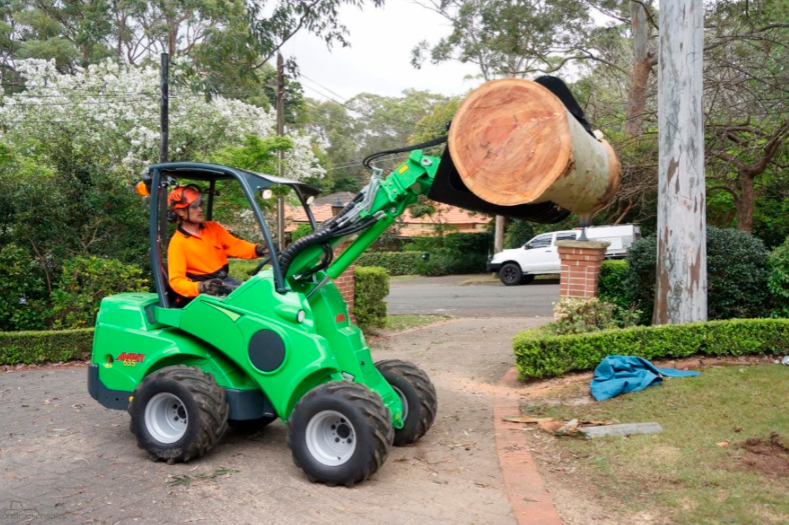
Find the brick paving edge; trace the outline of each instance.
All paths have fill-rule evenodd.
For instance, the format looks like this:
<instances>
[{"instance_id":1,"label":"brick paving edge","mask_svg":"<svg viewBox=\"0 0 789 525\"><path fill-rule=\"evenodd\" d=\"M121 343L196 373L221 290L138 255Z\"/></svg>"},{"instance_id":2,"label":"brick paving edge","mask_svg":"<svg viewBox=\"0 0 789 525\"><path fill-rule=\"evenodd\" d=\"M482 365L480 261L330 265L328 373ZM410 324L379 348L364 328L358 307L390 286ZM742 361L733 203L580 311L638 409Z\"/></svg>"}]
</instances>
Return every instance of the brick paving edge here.
<instances>
[{"instance_id":1,"label":"brick paving edge","mask_svg":"<svg viewBox=\"0 0 789 525\"><path fill-rule=\"evenodd\" d=\"M505 415L520 415L519 398L518 391L511 386L518 384L518 370L513 366L499 382L494 401L493 419L497 453L505 484L507 495L511 503L513 515L519 525L561 525L562 521L546 490L527 445L522 424L503 421Z\"/></svg>"}]
</instances>

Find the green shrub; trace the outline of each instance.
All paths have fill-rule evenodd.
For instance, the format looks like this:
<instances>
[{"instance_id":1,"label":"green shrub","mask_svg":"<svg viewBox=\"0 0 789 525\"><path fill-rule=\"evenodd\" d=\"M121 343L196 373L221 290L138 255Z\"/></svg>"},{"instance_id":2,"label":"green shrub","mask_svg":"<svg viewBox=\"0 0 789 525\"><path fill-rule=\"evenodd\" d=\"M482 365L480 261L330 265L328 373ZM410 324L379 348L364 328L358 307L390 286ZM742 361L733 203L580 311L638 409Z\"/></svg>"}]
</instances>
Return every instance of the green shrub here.
<instances>
[{"instance_id":1,"label":"green shrub","mask_svg":"<svg viewBox=\"0 0 789 525\"><path fill-rule=\"evenodd\" d=\"M419 274L420 268L422 261L421 253L415 252L364 252L357 260L357 265L364 267L380 267L385 269L389 275L395 276L404 275L414 275Z\"/></svg>"},{"instance_id":2,"label":"green shrub","mask_svg":"<svg viewBox=\"0 0 789 525\"><path fill-rule=\"evenodd\" d=\"M376 267L365 267L355 266L355 279L354 312L357 324L362 328L384 328L387 315L387 306L384 299L389 293L389 276L384 268Z\"/></svg>"},{"instance_id":3,"label":"green shrub","mask_svg":"<svg viewBox=\"0 0 789 525\"><path fill-rule=\"evenodd\" d=\"M789 237L784 243L773 250L769 257L769 268L768 285L769 289L772 294L774 303L773 317L789 317Z\"/></svg>"},{"instance_id":4,"label":"green shrub","mask_svg":"<svg viewBox=\"0 0 789 525\"><path fill-rule=\"evenodd\" d=\"M629 267L627 261L619 259L620 260L607 260L603 262L598 282L598 295L600 300L614 304L621 308L630 308L631 302L626 292L625 281L629 272Z\"/></svg>"},{"instance_id":5,"label":"green shrub","mask_svg":"<svg viewBox=\"0 0 789 525\"><path fill-rule=\"evenodd\" d=\"M616 328L623 328L637 324L639 312L634 312L596 298L563 297L554 305L554 320L545 327L556 335L564 335L596 332Z\"/></svg>"},{"instance_id":6,"label":"green shrub","mask_svg":"<svg viewBox=\"0 0 789 525\"><path fill-rule=\"evenodd\" d=\"M707 232L708 320L759 317L766 314L770 299L767 283L767 251L760 240L742 231L708 227ZM628 252L627 259L629 270L624 280L624 299L607 299L618 304L625 299L644 312L642 319L647 324L651 319L654 305L656 274L657 244L655 236L649 236L634 243Z\"/></svg>"},{"instance_id":7,"label":"green shrub","mask_svg":"<svg viewBox=\"0 0 789 525\"><path fill-rule=\"evenodd\" d=\"M34 331L4 332L0 333L0 364L5 365L43 363L48 361L57 362L79 359L84 360L90 357L92 346L94 329L86 329L54 331Z\"/></svg>"},{"instance_id":8,"label":"green shrub","mask_svg":"<svg viewBox=\"0 0 789 525\"><path fill-rule=\"evenodd\" d=\"M294 242L307 235L313 232L311 225L307 224L300 224L291 234L291 242Z\"/></svg>"},{"instance_id":9,"label":"green shrub","mask_svg":"<svg viewBox=\"0 0 789 525\"><path fill-rule=\"evenodd\" d=\"M5 247L0 251L0 331L27 330L37 330L46 328L46 320L48 316L45 300L48 294L46 279L40 266L35 261L29 251L12 244Z\"/></svg>"},{"instance_id":10,"label":"green shrub","mask_svg":"<svg viewBox=\"0 0 789 525\"><path fill-rule=\"evenodd\" d=\"M548 378L574 371L592 370L608 355L630 355L643 357L650 360L683 358L699 354L715 356L768 355L783 355L789 353L789 319L737 319L693 324L638 327L586 334L560 336L550 335L544 328L520 333L514 339L514 349L516 364L522 379Z\"/></svg>"},{"instance_id":11,"label":"green shrub","mask_svg":"<svg viewBox=\"0 0 789 525\"><path fill-rule=\"evenodd\" d=\"M147 280L142 275L142 270L134 265L128 265L113 259L78 256L68 260L64 264L61 279L57 289L51 294L52 303L53 327L74 329L93 325L102 297L123 292L142 292L148 290Z\"/></svg>"},{"instance_id":12,"label":"green shrub","mask_svg":"<svg viewBox=\"0 0 789 525\"><path fill-rule=\"evenodd\" d=\"M409 245L403 248L411 252L425 252L429 254L429 258L420 262L417 273L428 276L474 273L483 273L486 269L487 256L492 246L492 236L488 233L452 233L442 236L417 238Z\"/></svg>"}]
</instances>

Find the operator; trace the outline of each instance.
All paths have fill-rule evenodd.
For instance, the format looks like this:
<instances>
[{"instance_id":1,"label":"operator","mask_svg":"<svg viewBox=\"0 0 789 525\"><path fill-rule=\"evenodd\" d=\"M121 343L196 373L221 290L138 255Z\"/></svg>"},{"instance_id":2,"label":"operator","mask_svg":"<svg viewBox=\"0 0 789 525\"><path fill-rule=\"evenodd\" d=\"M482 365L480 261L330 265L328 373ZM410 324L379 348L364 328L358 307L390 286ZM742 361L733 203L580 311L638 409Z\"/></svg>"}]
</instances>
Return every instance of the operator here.
<instances>
[{"instance_id":1,"label":"operator","mask_svg":"<svg viewBox=\"0 0 789 525\"><path fill-rule=\"evenodd\" d=\"M168 220L177 223L177 229L169 244L168 251L168 271L170 288L184 298L191 299L202 293L214 295L222 295L242 284L229 277L228 257L252 259L266 255L266 248L259 244L253 244L233 236L218 223L204 220L202 208L202 191L195 185L177 186L168 196Z\"/></svg>"}]
</instances>

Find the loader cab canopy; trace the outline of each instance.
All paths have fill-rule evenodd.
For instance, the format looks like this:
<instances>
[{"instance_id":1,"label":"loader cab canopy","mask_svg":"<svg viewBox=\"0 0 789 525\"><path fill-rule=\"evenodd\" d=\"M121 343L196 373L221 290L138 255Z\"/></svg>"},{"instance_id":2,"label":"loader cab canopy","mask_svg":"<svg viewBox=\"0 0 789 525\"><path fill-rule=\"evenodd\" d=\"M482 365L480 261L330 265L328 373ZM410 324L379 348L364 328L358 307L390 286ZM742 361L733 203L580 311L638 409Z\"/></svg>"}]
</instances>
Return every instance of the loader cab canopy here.
<instances>
[{"instance_id":1,"label":"loader cab canopy","mask_svg":"<svg viewBox=\"0 0 789 525\"><path fill-rule=\"evenodd\" d=\"M312 227L317 227L309 205L316 196L320 194L320 190L302 182L217 164L186 162L158 163L150 166L144 181L150 193L150 211L149 234L151 262L155 284L161 307L168 308L172 306L172 296L163 255L167 248L168 233L167 206L167 193L183 180L195 183L205 183L204 190L207 198L204 202L206 220L212 220L214 199L216 195L216 182L223 180L237 180L255 217L267 248L271 256L270 260L273 270L277 292L284 293L287 289L278 261L278 252L261 210L256 201L255 196L272 186L286 186L294 192L305 209Z\"/></svg>"}]
</instances>

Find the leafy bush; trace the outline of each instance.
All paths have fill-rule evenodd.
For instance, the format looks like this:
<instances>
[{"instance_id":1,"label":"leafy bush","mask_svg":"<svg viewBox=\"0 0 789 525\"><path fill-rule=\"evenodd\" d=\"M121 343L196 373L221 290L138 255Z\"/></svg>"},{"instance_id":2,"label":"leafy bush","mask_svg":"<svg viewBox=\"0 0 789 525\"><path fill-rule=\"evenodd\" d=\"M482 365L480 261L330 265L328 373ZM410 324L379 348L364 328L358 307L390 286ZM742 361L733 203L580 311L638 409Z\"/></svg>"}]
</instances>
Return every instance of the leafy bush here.
<instances>
[{"instance_id":1,"label":"leafy bush","mask_svg":"<svg viewBox=\"0 0 789 525\"><path fill-rule=\"evenodd\" d=\"M78 359L84 360L90 357L92 346L94 330L90 329L51 331L32 331L6 332L0 333L0 364L7 365L39 363L49 361L57 362Z\"/></svg>"},{"instance_id":2,"label":"leafy bush","mask_svg":"<svg viewBox=\"0 0 789 525\"><path fill-rule=\"evenodd\" d=\"M429 253L429 258L420 262L417 274L431 276L472 273L480 273L486 270L487 255L491 251L492 239L490 233L453 233L438 237L419 237L403 249L412 252L424 252Z\"/></svg>"},{"instance_id":3,"label":"leafy bush","mask_svg":"<svg viewBox=\"0 0 789 525\"><path fill-rule=\"evenodd\" d=\"M45 302L48 292L46 280L41 268L36 262L28 251L15 245L9 245L0 250L0 331L25 330L36 330L45 328L45 322L48 315Z\"/></svg>"},{"instance_id":4,"label":"leafy bush","mask_svg":"<svg viewBox=\"0 0 789 525\"><path fill-rule=\"evenodd\" d=\"M586 334L558 336L547 333L543 328L520 333L514 339L514 351L519 372L522 379L548 378L574 371L593 370L607 355L631 355L643 357L649 360L683 358L699 354L715 356L768 355L783 355L789 353L789 319L737 319L693 324L637 327Z\"/></svg>"},{"instance_id":5,"label":"leafy bush","mask_svg":"<svg viewBox=\"0 0 789 525\"><path fill-rule=\"evenodd\" d=\"M614 304L622 308L630 308L630 303L625 286L625 282L629 272L629 267L627 261L623 260L607 260L602 263L601 271L598 282L598 293L600 300Z\"/></svg>"},{"instance_id":6,"label":"leafy bush","mask_svg":"<svg viewBox=\"0 0 789 525\"><path fill-rule=\"evenodd\" d=\"M357 265L365 267L370 267L374 266L383 268L392 276L419 274L422 261L421 253L415 252L364 252L357 260Z\"/></svg>"},{"instance_id":7,"label":"leafy bush","mask_svg":"<svg viewBox=\"0 0 789 525\"><path fill-rule=\"evenodd\" d=\"M707 234L708 316L709 320L736 318L760 317L766 313L770 298L767 283L767 251L760 240L742 231L708 227ZM634 243L628 252L627 261L630 268L624 280L622 296L612 297L615 293L607 291L607 299L619 304L625 301L643 311L642 322L647 323L651 320L655 295L657 251L656 236L649 236Z\"/></svg>"},{"instance_id":8,"label":"leafy bush","mask_svg":"<svg viewBox=\"0 0 789 525\"><path fill-rule=\"evenodd\" d=\"M558 335L563 335L595 332L610 329L627 327L636 324L638 320L638 313L621 308L614 304L594 298L589 299L573 297L563 297L555 304L554 311L555 320L547 325L547 329Z\"/></svg>"},{"instance_id":9,"label":"leafy bush","mask_svg":"<svg viewBox=\"0 0 789 525\"><path fill-rule=\"evenodd\" d=\"M148 287L147 280L142 277L142 271L138 266L124 264L118 260L79 256L68 260L64 264L61 279L57 289L52 294L54 328L79 328L91 325L94 323L101 299L108 295L124 292L147 291Z\"/></svg>"},{"instance_id":10,"label":"leafy bush","mask_svg":"<svg viewBox=\"0 0 789 525\"><path fill-rule=\"evenodd\" d=\"M311 225L307 224L300 224L291 234L291 241L294 242L309 234L313 232Z\"/></svg>"},{"instance_id":11,"label":"leafy bush","mask_svg":"<svg viewBox=\"0 0 789 525\"><path fill-rule=\"evenodd\" d=\"M768 287L773 296L774 305L774 309L772 313L772 317L789 317L789 237L785 242L774 250L769 257L769 266Z\"/></svg>"},{"instance_id":12,"label":"leafy bush","mask_svg":"<svg viewBox=\"0 0 789 525\"><path fill-rule=\"evenodd\" d=\"M355 279L354 312L357 324L364 329L373 327L382 329L385 325L387 314L387 306L384 299L389 293L389 276L384 268L376 267L367 267L355 266Z\"/></svg>"}]
</instances>

